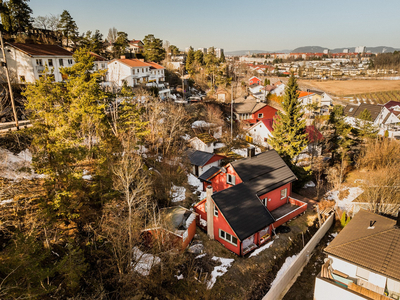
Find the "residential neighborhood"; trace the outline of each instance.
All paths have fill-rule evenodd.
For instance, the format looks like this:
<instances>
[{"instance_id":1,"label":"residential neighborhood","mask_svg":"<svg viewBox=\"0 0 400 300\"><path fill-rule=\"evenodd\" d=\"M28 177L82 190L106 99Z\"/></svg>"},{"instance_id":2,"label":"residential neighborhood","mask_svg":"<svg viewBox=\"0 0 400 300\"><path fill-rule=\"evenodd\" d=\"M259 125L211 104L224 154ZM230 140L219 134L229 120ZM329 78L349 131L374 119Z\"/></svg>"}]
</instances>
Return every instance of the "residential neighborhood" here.
<instances>
[{"instance_id":1,"label":"residential neighborhood","mask_svg":"<svg viewBox=\"0 0 400 300\"><path fill-rule=\"evenodd\" d=\"M397 3L382 3L374 9L348 1L346 10L339 4L323 10L316 1L306 8L298 3L279 3L280 12L272 13L272 4L259 3L255 6L236 0L229 4L179 3L175 1L158 3L121 1L118 5L110 2L95 6L74 0L45 6L34 0L1 0L0 61L0 299L261 299L265 300L330 299L400 299L400 76L400 46L391 32L400 25L394 14L400 7ZM388 14L387 18L377 15L375 19L383 25L373 27L358 15L368 16L372 12ZM290 14L305 16L309 21L289 18ZM232 16L250 23L232 22ZM265 38L256 28L266 28Z\"/></svg>"}]
</instances>

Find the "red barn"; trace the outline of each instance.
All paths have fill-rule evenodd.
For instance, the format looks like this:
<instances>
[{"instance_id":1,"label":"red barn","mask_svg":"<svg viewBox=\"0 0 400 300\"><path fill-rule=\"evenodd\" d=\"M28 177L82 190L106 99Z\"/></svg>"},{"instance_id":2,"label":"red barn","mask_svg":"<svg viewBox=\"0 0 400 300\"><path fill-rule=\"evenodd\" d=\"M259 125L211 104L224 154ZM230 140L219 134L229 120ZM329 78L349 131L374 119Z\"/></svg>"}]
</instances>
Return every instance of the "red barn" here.
<instances>
[{"instance_id":1,"label":"red barn","mask_svg":"<svg viewBox=\"0 0 400 300\"><path fill-rule=\"evenodd\" d=\"M199 214L198 224L201 228L206 229L210 238L218 241L231 251L239 255L244 255L269 240L273 231L279 226L304 212L307 208L307 204L291 197L292 182L298 179L274 149L258 155L230 163L207 179L210 184L207 188L207 198L195 205L195 211Z\"/></svg>"}]
</instances>

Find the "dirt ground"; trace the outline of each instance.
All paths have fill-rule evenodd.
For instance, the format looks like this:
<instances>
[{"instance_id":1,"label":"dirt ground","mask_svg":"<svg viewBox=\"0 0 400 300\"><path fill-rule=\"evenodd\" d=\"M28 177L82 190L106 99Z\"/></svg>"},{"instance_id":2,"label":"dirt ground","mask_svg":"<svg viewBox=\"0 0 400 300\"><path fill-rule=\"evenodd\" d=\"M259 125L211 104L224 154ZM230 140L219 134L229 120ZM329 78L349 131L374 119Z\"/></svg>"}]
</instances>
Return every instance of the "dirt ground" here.
<instances>
[{"instance_id":1,"label":"dirt ground","mask_svg":"<svg viewBox=\"0 0 400 300\"><path fill-rule=\"evenodd\" d=\"M361 80L329 81L298 80L299 86L302 87L315 88L336 96L344 96L357 94L364 93L370 93L384 91L400 90L400 80Z\"/></svg>"}]
</instances>

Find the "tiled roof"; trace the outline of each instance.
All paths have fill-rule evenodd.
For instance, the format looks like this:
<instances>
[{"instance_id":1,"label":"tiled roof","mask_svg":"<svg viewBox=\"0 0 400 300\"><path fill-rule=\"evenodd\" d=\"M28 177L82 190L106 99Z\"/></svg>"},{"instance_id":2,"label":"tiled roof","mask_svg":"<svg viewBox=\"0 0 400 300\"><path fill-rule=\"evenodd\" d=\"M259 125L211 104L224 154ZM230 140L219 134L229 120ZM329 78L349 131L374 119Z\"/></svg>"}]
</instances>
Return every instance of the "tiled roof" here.
<instances>
[{"instance_id":1,"label":"tiled roof","mask_svg":"<svg viewBox=\"0 0 400 300\"><path fill-rule=\"evenodd\" d=\"M274 222L272 215L261 202L257 197L297 179L296 177L275 150L271 150L252 157L230 163L243 182L234 186L213 194L212 197L218 208L241 241Z\"/></svg>"},{"instance_id":2,"label":"tiled roof","mask_svg":"<svg viewBox=\"0 0 400 300\"><path fill-rule=\"evenodd\" d=\"M352 117L357 118L365 109L369 111L371 115L372 119L374 122L382 110L382 106L373 104L371 104L363 103L358 106L356 105L347 105L344 110L344 114L350 117Z\"/></svg>"},{"instance_id":3,"label":"tiled roof","mask_svg":"<svg viewBox=\"0 0 400 300\"><path fill-rule=\"evenodd\" d=\"M164 67L154 62L147 62L147 64L149 64L152 68L159 69L164 69Z\"/></svg>"},{"instance_id":4,"label":"tiled roof","mask_svg":"<svg viewBox=\"0 0 400 300\"><path fill-rule=\"evenodd\" d=\"M398 280L400 280L400 228L395 226L396 221L367 211L361 210L354 217L328 246L324 251L327 253L388 277ZM373 223L373 228L370 228L371 223Z\"/></svg>"},{"instance_id":5,"label":"tiled roof","mask_svg":"<svg viewBox=\"0 0 400 300\"><path fill-rule=\"evenodd\" d=\"M93 52L90 52L90 55L94 57L95 57L95 61L108 61L106 58Z\"/></svg>"},{"instance_id":6,"label":"tiled roof","mask_svg":"<svg viewBox=\"0 0 400 300\"><path fill-rule=\"evenodd\" d=\"M300 91L298 99L299 98L300 98L308 96L315 94L311 92Z\"/></svg>"},{"instance_id":7,"label":"tiled roof","mask_svg":"<svg viewBox=\"0 0 400 300\"><path fill-rule=\"evenodd\" d=\"M149 67L151 66L147 63L137 59L116 59L108 63L110 64L116 61L118 61L130 67Z\"/></svg>"},{"instance_id":8,"label":"tiled roof","mask_svg":"<svg viewBox=\"0 0 400 300\"><path fill-rule=\"evenodd\" d=\"M12 43L6 43L9 45L29 55L30 56L71 56L72 58L72 52L68 51L61 47L57 45L39 44L32 44Z\"/></svg>"}]
</instances>

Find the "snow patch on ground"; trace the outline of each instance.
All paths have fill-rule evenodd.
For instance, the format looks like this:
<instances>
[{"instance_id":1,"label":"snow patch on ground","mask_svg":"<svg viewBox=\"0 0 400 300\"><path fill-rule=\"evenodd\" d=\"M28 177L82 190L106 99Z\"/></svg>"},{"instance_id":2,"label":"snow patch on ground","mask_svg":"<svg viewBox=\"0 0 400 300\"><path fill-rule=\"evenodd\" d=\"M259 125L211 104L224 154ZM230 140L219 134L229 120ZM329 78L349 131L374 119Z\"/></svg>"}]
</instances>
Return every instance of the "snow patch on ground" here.
<instances>
[{"instance_id":1,"label":"snow patch on ground","mask_svg":"<svg viewBox=\"0 0 400 300\"><path fill-rule=\"evenodd\" d=\"M136 261L131 263L131 266L134 267L134 270L144 276L148 276L153 266L160 263L161 262L160 258L151 254L148 254L141 251L138 247L134 247L133 250L133 259Z\"/></svg>"},{"instance_id":2,"label":"snow patch on ground","mask_svg":"<svg viewBox=\"0 0 400 300\"><path fill-rule=\"evenodd\" d=\"M4 205L10 203L14 202L13 201L13 199L8 199L0 201L0 205Z\"/></svg>"},{"instance_id":3,"label":"snow patch on ground","mask_svg":"<svg viewBox=\"0 0 400 300\"><path fill-rule=\"evenodd\" d=\"M213 256L212 259L213 260L221 263L221 265L219 266L214 267L214 268L211 274L211 278L208 282L207 285L207 289L211 289L215 283L217 278L218 277L223 276L228 270L231 266L234 261L234 259L221 258L219 257Z\"/></svg>"},{"instance_id":4,"label":"snow patch on ground","mask_svg":"<svg viewBox=\"0 0 400 300\"><path fill-rule=\"evenodd\" d=\"M178 279L176 280L180 280L184 279L184 278L183 274L179 274L181 275L173 275Z\"/></svg>"},{"instance_id":5,"label":"snow patch on ground","mask_svg":"<svg viewBox=\"0 0 400 300\"><path fill-rule=\"evenodd\" d=\"M87 170L83 170L83 174L82 179L87 180L92 180L92 175L88 174L88 171Z\"/></svg>"},{"instance_id":6,"label":"snow patch on ground","mask_svg":"<svg viewBox=\"0 0 400 300\"><path fill-rule=\"evenodd\" d=\"M201 254L195 257L195 259L198 259L203 257L206 256L206 253L202 253L204 254Z\"/></svg>"},{"instance_id":7,"label":"snow patch on ground","mask_svg":"<svg viewBox=\"0 0 400 300\"><path fill-rule=\"evenodd\" d=\"M290 267L295 260L297 256L298 255L294 255L290 257L287 257L284 263L281 268L278 272L275 279L274 280L271 284L271 288L275 285L286 272Z\"/></svg>"},{"instance_id":8,"label":"snow patch on ground","mask_svg":"<svg viewBox=\"0 0 400 300\"><path fill-rule=\"evenodd\" d=\"M203 185L201 181L195 176L192 174L188 174L188 183L193 186L196 187L196 191L192 193L197 194L195 193L200 192L199 200L201 200L205 198L206 196L206 192L203 191Z\"/></svg>"},{"instance_id":9,"label":"snow patch on ground","mask_svg":"<svg viewBox=\"0 0 400 300\"><path fill-rule=\"evenodd\" d=\"M214 149L217 149L222 148L226 146L224 143L219 142L214 145Z\"/></svg>"},{"instance_id":10,"label":"snow patch on ground","mask_svg":"<svg viewBox=\"0 0 400 300\"><path fill-rule=\"evenodd\" d=\"M192 137L188 134L186 134L180 137L186 141L190 140L191 138Z\"/></svg>"},{"instance_id":11,"label":"snow patch on ground","mask_svg":"<svg viewBox=\"0 0 400 300\"><path fill-rule=\"evenodd\" d=\"M273 244L273 241L271 241L269 242L263 246L255 250L249 257L257 256L258 254L267 249Z\"/></svg>"},{"instance_id":12,"label":"snow patch on ground","mask_svg":"<svg viewBox=\"0 0 400 300\"><path fill-rule=\"evenodd\" d=\"M336 202L336 206L343 210L347 210L345 211L351 210L352 206L352 201L354 200L363 193L363 189L358 187L346 187L341 190L343 191L349 190L349 195L345 198L341 200L339 198L339 190L337 190L331 191L326 194L325 198L329 200L333 200Z\"/></svg>"},{"instance_id":13,"label":"snow patch on ground","mask_svg":"<svg viewBox=\"0 0 400 300\"><path fill-rule=\"evenodd\" d=\"M7 179L16 180L26 179L31 180L35 178L43 178L44 175L35 174L31 167L32 159L32 155L28 148L16 155L9 151L5 149L0 149L0 176Z\"/></svg>"},{"instance_id":14,"label":"snow patch on ground","mask_svg":"<svg viewBox=\"0 0 400 300\"><path fill-rule=\"evenodd\" d=\"M245 148L243 149L232 149L232 152L239 155L243 157L247 157L247 149Z\"/></svg>"},{"instance_id":15,"label":"snow patch on ground","mask_svg":"<svg viewBox=\"0 0 400 300\"><path fill-rule=\"evenodd\" d=\"M185 196L186 191L185 187L179 186L175 186L173 183L171 190L170 195L171 193L172 200L170 201L175 202L179 202L185 200L186 197Z\"/></svg>"},{"instance_id":16,"label":"snow patch on ground","mask_svg":"<svg viewBox=\"0 0 400 300\"><path fill-rule=\"evenodd\" d=\"M211 124L207 122L202 120L199 120L192 123L192 128L196 128L209 127L210 125Z\"/></svg>"},{"instance_id":17,"label":"snow patch on ground","mask_svg":"<svg viewBox=\"0 0 400 300\"><path fill-rule=\"evenodd\" d=\"M315 183L312 181L310 181L306 183L303 188L315 187Z\"/></svg>"}]
</instances>

